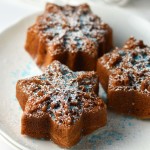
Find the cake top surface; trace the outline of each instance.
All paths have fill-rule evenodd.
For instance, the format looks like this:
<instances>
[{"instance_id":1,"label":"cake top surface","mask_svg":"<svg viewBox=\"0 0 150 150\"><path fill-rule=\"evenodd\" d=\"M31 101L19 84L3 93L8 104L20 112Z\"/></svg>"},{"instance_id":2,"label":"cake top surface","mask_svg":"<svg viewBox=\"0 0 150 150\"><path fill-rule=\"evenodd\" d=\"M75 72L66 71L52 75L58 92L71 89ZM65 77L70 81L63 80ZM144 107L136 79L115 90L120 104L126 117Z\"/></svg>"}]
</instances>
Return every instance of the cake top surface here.
<instances>
[{"instance_id":1,"label":"cake top surface","mask_svg":"<svg viewBox=\"0 0 150 150\"><path fill-rule=\"evenodd\" d=\"M91 54L92 55L96 55L100 42L104 41L104 35L107 31L108 25L102 22L100 18L92 13L91 9L90 8L87 4L83 4L78 6L69 6L71 5L59 6L54 4L48 3L46 7L45 11L43 15L39 16L33 30L38 31L42 37L45 37L47 48L51 55L53 55L67 51L74 53L75 52L81 51L85 51Z\"/></svg>"},{"instance_id":2,"label":"cake top surface","mask_svg":"<svg viewBox=\"0 0 150 150\"><path fill-rule=\"evenodd\" d=\"M96 108L100 109L104 107L104 104L101 99L97 96L98 78L95 72L74 72L68 69L68 67L64 65L57 61L53 61L51 65L47 68L44 74L30 78L22 80L18 82L23 92L24 93L28 95L28 100L26 104L25 111L26 112L37 116L42 114L45 113L49 114L50 117L59 124L70 125L74 123L78 120L79 120L84 110L85 111L90 111L93 109L91 108Z\"/></svg>"},{"instance_id":3,"label":"cake top surface","mask_svg":"<svg viewBox=\"0 0 150 150\"><path fill-rule=\"evenodd\" d=\"M105 68L109 70L111 74L109 80L110 78L111 85L108 85L117 90L119 89L136 90L146 93L149 93L150 95L150 86L149 88L150 82L149 80L150 76L150 47L146 46L143 42L144 41L138 41L132 37L125 43L125 44L122 49L117 48L111 52L106 54L99 59L102 65L103 64Z\"/></svg>"}]
</instances>

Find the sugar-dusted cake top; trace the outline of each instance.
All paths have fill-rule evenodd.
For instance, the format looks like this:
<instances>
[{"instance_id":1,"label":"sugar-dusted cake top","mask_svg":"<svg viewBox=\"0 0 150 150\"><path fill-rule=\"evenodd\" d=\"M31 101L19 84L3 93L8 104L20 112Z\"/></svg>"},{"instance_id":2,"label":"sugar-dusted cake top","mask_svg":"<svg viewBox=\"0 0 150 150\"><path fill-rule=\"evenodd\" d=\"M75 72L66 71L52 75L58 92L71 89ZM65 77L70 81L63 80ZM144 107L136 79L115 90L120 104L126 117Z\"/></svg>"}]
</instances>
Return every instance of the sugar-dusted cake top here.
<instances>
[{"instance_id":1,"label":"sugar-dusted cake top","mask_svg":"<svg viewBox=\"0 0 150 150\"><path fill-rule=\"evenodd\" d=\"M46 44L51 55L54 55L60 53L64 51L74 52L81 51L85 51L95 56L98 52L98 50L100 43L105 41L105 33L108 32L108 28L107 24L103 23L99 17L93 14L91 10L87 4L83 4L78 6L69 6L71 5L60 6L53 4L49 3L46 5L46 9L44 13L44 14L39 17L38 18L34 28L31 29L37 31L35 32L40 32L41 37L44 37L46 40Z\"/></svg>"},{"instance_id":2,"label":"sugar-dusted cake top","mask_svg":"<svg viewBox=\"0 0 150 150\"><path fill-rule=\"evenodd\" d=\"M150 47L146 46L142 41L138 41L131 37L121 49L116 48L116 49L100 58L101 63L111 72L110 79L111 85L108 85L112 87L112 88L116 88L116 90L121 88L130 90L132 89L148 93L150 94L150 90L149 86L150 82L149 83L150 73Z\"/></svg>"},{"instance_id":3,"label":"sugar-dusted cake top","mask_svg":"<svg viewBox=\"0 0 150 150\"><path fill-rule=\"evenodd\" d=\"M78 120L79 120L84 111L89 111L93 108L96 107L94 108L100 109L104 107L104 103L101 100L97 95L98 85L98 78L95 72L74 72L68 69L68 67L64 65L57 61L53 61L53 62L46 70L44 74L27 79L18 81L18 84L26 95L28 95L28 100L25 107L25 111L26 113L30 113L37 116L38 118L38 115L42 115L44 113L48 113L51 118L59 124L70 125L74 123Z\"/></svg>"}]
</instances>

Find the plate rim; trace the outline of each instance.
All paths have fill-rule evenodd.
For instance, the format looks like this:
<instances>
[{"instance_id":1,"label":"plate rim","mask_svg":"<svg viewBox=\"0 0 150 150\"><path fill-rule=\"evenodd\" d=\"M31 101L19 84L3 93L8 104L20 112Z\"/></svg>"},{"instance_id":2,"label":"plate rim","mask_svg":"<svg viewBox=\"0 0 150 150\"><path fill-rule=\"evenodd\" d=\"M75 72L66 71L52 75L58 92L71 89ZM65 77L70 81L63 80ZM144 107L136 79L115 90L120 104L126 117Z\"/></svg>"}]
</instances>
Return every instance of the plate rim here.
<instances>
[{"instance_id":1,"label":"plate rim","mask_svg":"<svg viewBox=\"0 0 150 150\"><path fill-rule=\"evenodd\" d=\"M6 133L0 128L0 136L5 140L7 144L11 146L13 148L17 150L29 150L29 148L24 146L18 142L14 140ZM35 11L37 12L33 12L25 16L24 17L17 20L4 29L0 32L0 37L6 33L4 32L8 32L7 31L12 29L14 27L27 19L27 18L37 15L43 11L39 10ZM150 22L147 18L140 16L132 11L130 10L121 9L120 7L115 7L115 9L117 9L123 13L131 13L129 14L136 18L138 18L144 21L149 24L150 24ZM89 3L89 5L93 5L93 3ZM98 7L97 5L96 7ZM1 125L1 121L0 123Z\"/></svg>"},{"instance_id":2,"label":"plate rim","mask_svg":"<svg viewBox=\"0 0 150 150\"><path fill-rule=\"evenodd\" d=\"M28 150L30 149L20 144L14 140L8 135L7 136L7 132L6 134L0 127L0 135L6 143L12 147L13 148L17 150ZM37 12L33 12L27 15L22 18L19 19L14 22L9 26L4 29L0 32L0 37L6 33L4 32L6 32L14 27L18 24L22 22L28 18L37 14L41 12L42 11L35 11ZM0 123L1 125L1 121Z\"/></svg>"}]
</instances>

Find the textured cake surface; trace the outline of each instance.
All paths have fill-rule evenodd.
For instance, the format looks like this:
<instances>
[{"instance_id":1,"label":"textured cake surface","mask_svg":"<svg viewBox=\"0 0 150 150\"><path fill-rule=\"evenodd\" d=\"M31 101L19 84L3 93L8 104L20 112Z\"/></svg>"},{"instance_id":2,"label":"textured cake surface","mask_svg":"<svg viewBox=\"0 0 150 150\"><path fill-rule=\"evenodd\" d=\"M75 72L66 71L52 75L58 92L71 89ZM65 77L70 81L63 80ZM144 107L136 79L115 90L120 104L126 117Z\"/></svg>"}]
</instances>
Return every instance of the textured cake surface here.
<instances>
[{"instance_id":1,"label":"textured cake surface","mask_svg":"<svg viewBox=\"0 0 150 150\"><path fill-rule=\"evenodd\" d=\"M87 4L83 4L78 6L73 6L67 5L62 7L54 4L48 3L46 7L45 11L43 15L39 16L36 22L33 26L28 29L27 39L25 49L36 59L38 66L45 66L50 64L54 60L58 60L67 65L70 69L75 70L94 70L95 68L97 58L112 48L112 31L110 27L106 24L102 22L98 16L94 15ZM88 64L87 62L90 58L93 64ZM71 61L72 63L68 62Z\"/></svg>"},{"instance_id":2,"label":"textured cake surface","mask_svg":"<svg viewBox=\"0 0 150 150\"><path fill-rule=\"evenodd\" d=\"M105 125L106 121L106 107L103 101L97 96L98 88L98 78L95 72L74 72L69 69L64 65L57 61L54 61L46 70L42 75L33 77L28 79L19 80L17 84L17 97L24 112L22 119L22 133L35 137L39 137L50 138L56 143L64 147L69 147L75 144L80 139L81 135L87 134L100 127ZM44 124L40 125L36 122L40 119L44 118L46 115L47 119L45 124L49 124L47 131L43 131L48 133L44 136L41 128L44 128ZM32 124L36 124L37 130L33 128ZM58 133L56 134L56 129L64 134ZM55 130L51 132L51 128L55 128ZM28 124L33 116L34 119ZM77 133L78 137L74 139L74 138ZM62 139L61 142L57 139ZM69 133L70 129L72 132ZM65 137L64 139L61 138Z\"/></svg>"},{"instance_id":3,"label":"textured cake surface","mask_svg":"<svg viewBox=\"0 0 150 150\"><path fill-rule=\"evenodd\" d=\"M101 68L104 71L106 76L107 76L102 82L106 91L108 87L109 106L121 112L128 114L134 115L138 117L145 118L149 118L150 116L150 90L149 86L150 82L149 83L150 75L150 47L146 46L143 42L144 41L138 41L131 37L121 49L117 48L111 52L103 56L98 60L98 64L97 69L101 79L102 77L102 73L100 73ZM122 109L123 106L127 108ZM115 107L119 107L120 104L120 109ZM117 97L117 96L121 96L122 97ZM116 104L118 101L118 105Z\"/></svg>"}]
</instances>

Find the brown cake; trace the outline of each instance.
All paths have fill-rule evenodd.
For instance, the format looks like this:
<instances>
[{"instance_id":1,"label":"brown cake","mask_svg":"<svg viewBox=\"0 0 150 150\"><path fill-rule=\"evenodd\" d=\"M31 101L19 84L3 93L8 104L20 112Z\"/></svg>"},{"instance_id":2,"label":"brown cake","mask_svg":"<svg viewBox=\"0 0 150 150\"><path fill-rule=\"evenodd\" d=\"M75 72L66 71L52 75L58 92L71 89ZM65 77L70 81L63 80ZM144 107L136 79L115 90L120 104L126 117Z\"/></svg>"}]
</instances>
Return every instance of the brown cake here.
<instances>
[{"instance_id":1,"label":"brown cake","mask_svg":"<svg viewBox=\"0 0 150 150\"><path fill-rule=\"evenodd\" d=\"M88 134L97 129L105 125L107 120L106 115L106 106L102 100L97 96L98 90L98 77L96 73L92 71L90 72L73 72L66 66L57 61L53 61L53 63L47 67L46 71L42 75L33 77L27 79L19 80L16 86L16 95L19 102L23 110L22 122L21 127L21 133L27 135L37 138L46 138L50 139L59 145L63 147L70 147L77 143L81 138L84 135Z\"/></svg>"},{"instance_id":2,"label":"brown cake","mask_svg":"<svg viewBox=\"0 0 150 150\"><path fill-rule=\"evenodd\" d=\"M54 60L58 60L62 63L67 65L70 69L75 70L95 70L97 58L107 52L112 48L112 29L107 24L103 23L99 17L93 14L88 5L84 4L77 6L73 6L67 5L62 7L52 3L48 3L46 6L45 11L42 15L37 18L36 23L29 28L27 34L27 38L25 48L30 55L35 59L37 64L42 68L50 64Z\"/></svg>"},{"instance_id":3,"label":"brown cake","mask_svg":"<svg viewBox=\"0 0 150 150\"><path fill-rule=\"evenodd\" d=\"M108 105L111 109L116 111L117 112L129 115L135 116L139 118L144 118L142 119L150 118L150 63L150 47L146 46L143 42L144 41L138 41L131 37L124 46L123 48L119 49L117 48L111 52L101 57L98 61L97 67L97 71L100 77L100 81L105 90L108 92Z\"/></svg>"}]
</instances>

